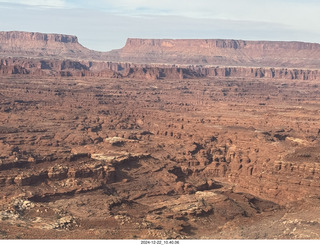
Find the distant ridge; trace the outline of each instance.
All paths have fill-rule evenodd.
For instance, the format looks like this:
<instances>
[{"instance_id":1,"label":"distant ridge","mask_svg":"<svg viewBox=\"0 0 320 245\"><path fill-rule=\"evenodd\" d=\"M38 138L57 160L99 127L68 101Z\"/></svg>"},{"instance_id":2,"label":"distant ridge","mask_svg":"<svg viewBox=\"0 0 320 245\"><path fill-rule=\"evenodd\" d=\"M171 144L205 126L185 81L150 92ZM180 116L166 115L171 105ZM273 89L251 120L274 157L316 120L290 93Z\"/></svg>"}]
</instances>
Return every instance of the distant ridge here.
<instances>
[{"instance_id":1,"label":"distant ridge","mask_svg":"<svg viewBox=\"0 0 320 245\"><path fill-rule=\"evenodd\" d=\"M27 32L14 31L10 32L0 32L0 57L11 57L69 59L100 61L125 62L140 64L162 64L216 66L271 67L278 67L320 69L320 44L316 43L277 41L253 41L222 39L148 39L128 38L124 47L120 49L107 52L99 52L86 48L79 43L76 36L60 34L49 34L33 32Z\"/></svg>"},{"instance_id":2,"label":"distant ridge","mask_svg":"<svg viewBox=\"0 0 320 245\"><path fill-rule=\"evenodd\" d=\"M17 42L17 43L22 40L29 41L38 41L51 42L74 43L78 43L78 39L76 36L60 34L50 34L34 32L9 31L11 32L0 32L0 38L1 42L9 41L13 42Z\"/></svg>"},{"instance_id":3,"label":"distant ridge","mask_svg":"<svg viewBox=\"0 0 320 245\"><path fill-rule=\"evenodd\" d=\"M123 48L113 52L119 56L119 60L128 61L135 63L162 63L175 64L208 65L238 66L261 67L265 67L320 68L320 44L316 43L276 41L253 41L235 40L213 39L133 39L129 38Z\"/></svg>"},{"instance_id":4,"label":"distant ridge","mask_svg":"<svg viewBox=\"0 0 320 245\"><path fill-rule=\"evenodd\" d=\"M11 32L0 32L0 55L3 57L11 56L10 57L49 58L56 58L63 59L67 58L76 59L94 59L99 58L100 52L90 50L84 47L78 42L78 38L76 36L60 34L49 34L33 32L9 31Z\"/></svg>"}]
</instances>

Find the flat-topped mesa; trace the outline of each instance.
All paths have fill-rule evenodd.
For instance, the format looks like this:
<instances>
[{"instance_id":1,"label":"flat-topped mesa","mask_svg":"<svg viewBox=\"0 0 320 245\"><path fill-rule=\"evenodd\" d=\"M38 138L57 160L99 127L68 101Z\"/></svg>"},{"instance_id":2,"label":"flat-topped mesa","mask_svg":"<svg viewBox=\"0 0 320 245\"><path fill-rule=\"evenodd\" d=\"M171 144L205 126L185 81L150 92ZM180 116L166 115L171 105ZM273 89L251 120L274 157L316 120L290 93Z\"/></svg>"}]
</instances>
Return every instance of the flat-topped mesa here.
<instances>
[{"instance_id":1,"label":"flat-topped mesa","mask_svg":"<svg viewBox=\"0 0 320 245\"><path fill-rule=\"evenodd\" d=\"M124 48L137 47L142 47L142 46L146 47L150 46L162 48L187 47L192 47L196 46L204 48L210 48L214 47L225 48L231 48L235 49L244 47L246 45L246 41L238 40L233 40L211 39L144 39L132 38L128 38L126 44Z\"/></svg>"},{"instance_id":2,"label":"flat-topped mesa","mask_svg":"<svg viewBox=\"0 0 320 245\"><path fill-rule=\"evenodd\" d=\"M8 42L19 42L23 41L30 42L50 42L71 43L78 43L78 39L76 36L60 34L49 34L33 32L32 32L11 31L7 32L0 32L0 39L2 43L7 41Z\"/></svg>"},{"instance_id":3,"label":"flat-topped mesa","mask_svg":"<svg viewBox=\"0 0 320 245\"><path fill-rule=\"evenodd\" d=\"M257 49L272 50L276 49L291 50L320 50L320 44L316 43L310 43L294 41L247 41L243 40L223 39L146 39L132 38L128 38L125 46L123 49L135 47L151 47L166 48L193 47L201 49L202 48L242 49L250 49L254 48Z\"/></svg>"},{"instance_id":4,"label":"flat-topped mesa","mask_svg":"<svg viewBox=\"0 0 320 245\"><path fill-rule=\"evenodd\" d=\"M244 66L253 67L278 67L301 68L311 68L320 69L320 44L316 43L277 41L252 41L221 39L147 39L129 38L123 48L115 51L122 62L145 63L185 64L200 65Z\"/></svg>"},{"instance_id":5,"label":"flat-topped mesa","mask_svg":"<svg viewBox=\"0 0 320 245\"><path fill-rule=\"evenodd\" d=\"M88 49L84 47L78 42L78 38L76 36L61 34L51 34L32 32L28 32L13 31L9 32L0 32L0 55L4 57L24 57L35 58L42 57L40 58L75 59L82 59L93 60L97 59L101 56L100 52L93 51Z\"/></svg>"},{"instance_id":6,"label":"flat-topped mesa","mask_svg":"<svg viewBox=\"0 0 320 245\"><path fill-rule=\"evenodd\" d=\"M13 31L11 32L0 32L0 57L4 58L13 57L57 59L67 59L93 61L106 61L126 63L143 64L187 65L191 65L237 67L261 67L315 69L320 69L320 44L316 43L277 41L252 41L225 39L149 39L129 38L123 48L106 52L97 52L84 47L78 41L76 36L60 34L51 34L28 32Z\"/></svg>"}]
</instances>

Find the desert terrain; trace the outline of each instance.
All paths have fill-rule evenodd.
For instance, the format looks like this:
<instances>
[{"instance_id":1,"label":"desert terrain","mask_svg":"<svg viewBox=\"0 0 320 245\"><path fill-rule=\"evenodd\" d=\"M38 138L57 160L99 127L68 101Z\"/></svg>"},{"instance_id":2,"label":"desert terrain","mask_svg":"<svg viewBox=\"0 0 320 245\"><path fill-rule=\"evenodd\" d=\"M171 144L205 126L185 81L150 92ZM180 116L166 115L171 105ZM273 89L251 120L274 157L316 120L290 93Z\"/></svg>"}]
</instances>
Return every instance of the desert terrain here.
<instances>
[{"instance_id":1,"label":"desert terrain","mask_svg":"<svg viewBox=\"0 0 320 245\"><path fill-rule=\"evenodd\" d=\"M130 52L117 50L98 54L79 45L76 38L59 34L1 33L0 92L0 239L320 239L320 124L319 119L320 93L317 51L319 44L275 43L281 49L299 50L295 57L283 55L276 65L270 66L276 51L271 51L263 66L243 62L241 67L231 63L214 64L217 60L209 61L207 65L197 65L190 49L190 63L177 64L168 58L158 64L146 62L144 51L136 52L135 61L123 58ZM227 42L223 44L216 42L219 48L228 50L219 54L227 61L240 48L254 46L243 56L259 57L262 43L240 42ZM313 56L309 55L305 66L299 66L302 57L310 54L312 49ZM274 49L274 44L265 43L264 50ZM144 40L136 50L145 50ZM129 39L127 43L137 46L137 41ZM28 39L28 45L21 50L21 44ZM62 56L53 52L62 47ZM166 45L172 49L172 41L165 41ZM158 49L165 56L166 50ZM151 42L154 47L159 41Z\"/></svg>"}]
</instances>

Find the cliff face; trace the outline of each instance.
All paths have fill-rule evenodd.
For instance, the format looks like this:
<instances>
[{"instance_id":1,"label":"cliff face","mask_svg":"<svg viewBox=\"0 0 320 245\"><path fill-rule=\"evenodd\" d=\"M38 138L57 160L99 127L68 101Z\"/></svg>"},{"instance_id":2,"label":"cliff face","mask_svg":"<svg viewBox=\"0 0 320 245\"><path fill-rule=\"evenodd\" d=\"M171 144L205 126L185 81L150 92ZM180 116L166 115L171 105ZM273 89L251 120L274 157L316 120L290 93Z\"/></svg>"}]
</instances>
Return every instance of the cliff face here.
<instances>
[{"instance_id":1,"label":"cliff face","mask_svg":"<svg viewBox=\"0 0 320 245\"><path fill-rule=\"evenodd\" d=\"M42 33L26 32L13 31L11 32L0 32L0 39L1 43L14 43L18 44L22 42L38 42L55 43L53 42L62 43L74 43L78 44L78 40L76 36L59 34L46 34Z\"/></svg>"},{"instance_id":2,"label":"cliff face","mask_svg":"<svg viewBox=\"0 0 320 245\"><path fill-rule=\"evenodd\" d=\"M316 68L320 67L320 44L314 43L295 42L261 41L225 40L217 39L182 39L178 40L168 39L128 39L125 46L121 49L109 53L118 56L119 61L123 61L137 63L155 63L213 65L234 66L266 67L289 67L296 68L301 67Z\"/></svg>"},{"instance_id":3,"label":"cliff face","mask_svg":"<svg viewBox=\"0 0 320 245\"><path fill-rule=\"evenodd\" d=\"M4 59L0 59L0 75L4 76L9 75L21 75L44 76L66 76L70 77L72 76L76 77L93 76L117 77L117 64L113 64L108 62L93 62L85 61L63 60L51 59L53 60L43 59L17 58L6 58Z\"/></svg>"},{"instance_id":4,"label":"cliff face","mask_svg":"<svg viewBox=\"0 0 320 245\"><path fill-rule=\"evenodd\" d=\"M191 47L203 52L203 48L210 49L216 48L223 49L239 49L272 50L276 49L289 50L312 50L319 49L320 44L314 43L295 42L275 41L246 41L242 40L220 39L148 39L128 38L125 46L123 49L137 48L146 47L169 48L179 49L180 48Z\"/></svg>"},{"instance_id":5,"label":"cliff face","mask_svg":"<svg viewBox=\"0 0 320 245\"><path fill-rule=\"evenodd\" d=\"M105 61L129 63L144 64L148 64L152 63L159 64L194 65L223 66L268 67L309 68L316 69L320 68L320 44L314 43L295 42L263 41L228 40L218 39L143 39L129 38L123 48L106 52L99 52L87 49L80 44L76 36L65 35L61 34L48 34L29 32L22 32L14 31L12 32L0 32L0 56L5 57L15 57L69 59L78 59L92 61Z\"/></svg>"},{"instance_id":6,"label":"cliff face","mask_svg":"<svg viewBox=\"0 0 320 245\"><path fill-rule=\"evenodd\" d=\"M58 60L18 58L6 58L0 60L0 75L4 76L9 75L22 75L45 76L56 76L93 77L124 77L136 79L147 80L172 79L179 80L183 79L216 77L251 78L281 79L288 80L320 80L320 75L319 70L279 68L261 68L239 67L213 67L191 66L180 67L169 65L141 65L129 63L100 62L65 60Z\"/></svg>"},{"instance_id":7,"label":"cliff face","mask_svg":"<svg viewBox=\"0 0 320 245\"><path fill-rule=\"evenodd\" d=\"M75 36L59 34L48 34L29 32L22 32L14 31L12 32L0 32L0 55L4 57L6 56L13 57L37 57L62 58L82 58L87 59L91 57L91 60L100 55L99 52L93 51L86 48L79 44L77 37Z\"/></svg>"}]
</instances>

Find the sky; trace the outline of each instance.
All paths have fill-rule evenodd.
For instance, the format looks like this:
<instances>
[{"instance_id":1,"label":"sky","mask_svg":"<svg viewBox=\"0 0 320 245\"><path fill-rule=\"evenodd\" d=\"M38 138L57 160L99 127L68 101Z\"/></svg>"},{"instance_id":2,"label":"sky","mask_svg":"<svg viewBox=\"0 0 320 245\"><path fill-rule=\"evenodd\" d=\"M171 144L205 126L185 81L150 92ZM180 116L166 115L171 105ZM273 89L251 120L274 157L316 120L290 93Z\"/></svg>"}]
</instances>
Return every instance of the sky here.
<instances>
[{"instance_id":1,"label":"sky","mask_svg":"<svg viewBox=\"0 0 320 245\"><path fill-rule=\"evenodd\" d=\"M208 39L270 40L315 42L320 44L320 0L199 0L84 0L0 0L0 31L24 31L68 34L77 36L81 44L88 48L100 51L107 51L123 47L127 38L131 38Z\"/></svg>"}]
</instances>

